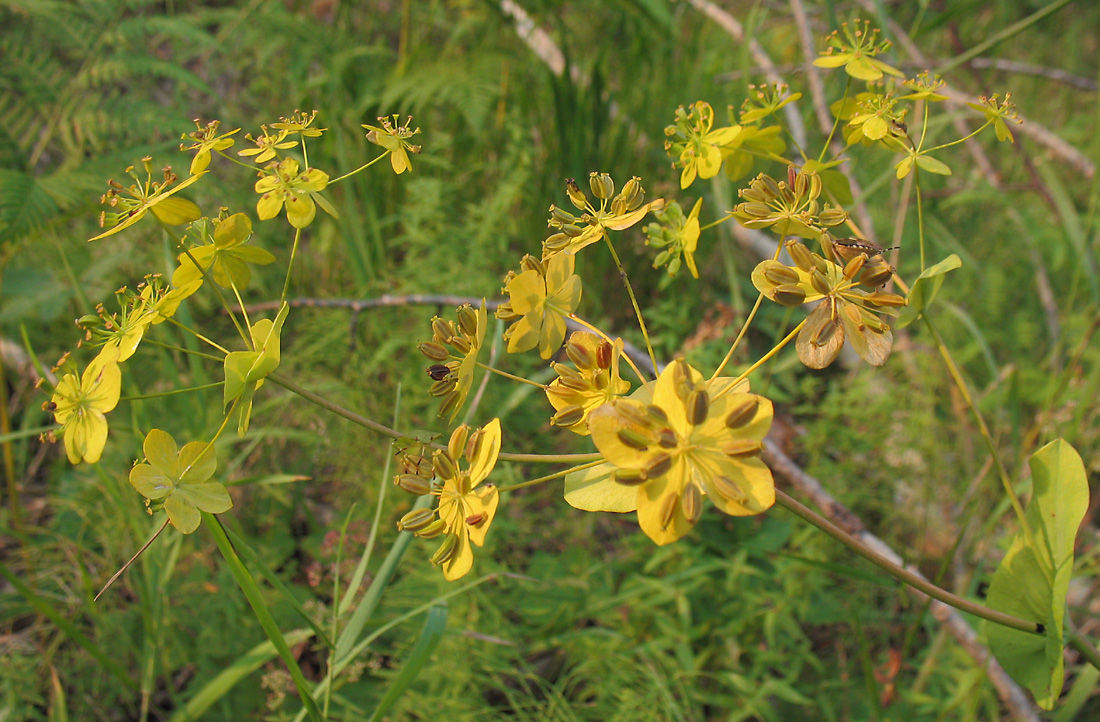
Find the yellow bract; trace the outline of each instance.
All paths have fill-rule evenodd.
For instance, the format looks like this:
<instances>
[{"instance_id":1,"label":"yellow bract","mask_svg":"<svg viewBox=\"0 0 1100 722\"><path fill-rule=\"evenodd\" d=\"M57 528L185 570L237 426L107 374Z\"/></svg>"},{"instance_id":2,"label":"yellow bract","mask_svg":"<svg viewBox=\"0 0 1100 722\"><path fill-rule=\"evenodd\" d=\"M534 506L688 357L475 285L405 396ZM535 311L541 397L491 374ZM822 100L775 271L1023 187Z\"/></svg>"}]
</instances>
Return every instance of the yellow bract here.
<instances>
[{"instance_id":1,"label":"yellow bract","mask_svg":"<svg viewBox=\"0 0 1100 722\"><path fill-rule=\"evenodd\" d=\"M210 513L222 513L233 507L232 501L224 485L210 479L217 467L216 456L211 444L204 442L190 442L180 450L170 433L153 428L147 435L143 444L144 455L148 463L137 464L130 472L129 479L134 488L148 499L159 503L167 513L169 521L182 533L189 534L197 529L201 520L200 510Z\"/></svg>"},{"instance_id":2,"label":"yellow bract","mask_svg":"<svg viewBox=\"0 0 1100 722\"><path fill-rule=\"evenodd\" d=\"M499 496L496 486L490 483L482 484L494 468L501 447L501 432L499 419L494 419L481 429L469 435L468 427L460 426L453 434L448 449L436 451L434 459L437 474L443 482L443 487L433 492L439 496L438 516L445 526L447 555L440 561L446 580L455 580L465 575L472 568L473 554L471 544L482 547L498 506ZM458 469L457 457L464 450L469 469Z\"/></svg>"},{"instance_id":3,"label":"yellow bract","mask_svg":"<svg viewBox=\"0 0 1100 722\"><path fill-rule=\"evenodd\" d=\"M509 294L511 311L520 317L505 332L509 353L522 352L537 347L542 358L550 358L564 340L566 330L565 317L573 313L579 305L582 292L581 278L574 274L575 258L572 253L562 252L551 256L545 265L545 275L536 269L529 269L511 278L504 290Z\"/></svg>"},{"instance_id":4,"label":"yellow bract","mask_svg":"<svg viewBox=\"0 0 1100 722\"><path fill-rule=\"evenodd\" d=\"M325 172L313 168L299 174L299 166L296 160L289 158L269 167L269 173L258 180L255 185L255 192L263 194L257 204L257 213L260 220L266 220L276 217L285 205L288 222L295 228L305 228L314 220L316 213L316 203L321 197L317 194L327 186L329 177ZM330 206L324 206L329 213Z\"/></svg>"}]
</instances>

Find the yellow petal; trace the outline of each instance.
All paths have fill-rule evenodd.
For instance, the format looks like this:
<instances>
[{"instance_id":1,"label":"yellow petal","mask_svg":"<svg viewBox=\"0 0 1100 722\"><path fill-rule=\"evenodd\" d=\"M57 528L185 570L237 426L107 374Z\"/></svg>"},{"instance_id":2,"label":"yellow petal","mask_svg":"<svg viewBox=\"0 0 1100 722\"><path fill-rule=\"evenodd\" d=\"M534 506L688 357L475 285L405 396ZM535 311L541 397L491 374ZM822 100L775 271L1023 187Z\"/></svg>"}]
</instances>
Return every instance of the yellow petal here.
<instances>
[{"instance_id":1,"label":"yellow petal","mask_svg":"<svg viewBox=\"0 0 1100 722\"><path fill-rule=\"evenodd\" d=\"M681 492L688 481L689 467L681 458L677 458L673 463L669 473L658 479L648 481L638 489L637 501L639 526L657 545L665 545L674 542L686 534L692 526L684 515L680 502Z\"/></svg>"},{"instance_id":2,"label":"yellow petal","mask_svg":"<svg viewBox=\"0 0 1100 722\"><path fill-rule=\"evenodd\" d=\"M637 488L618 483L611 479L610 474L616 467L608 462L588 469L571 473L565 477L565 500L573 507L584 511L625 513L636 510L638 494Z\"/></svg>"},{"instance_id":3,"label":"yellow petal","mask_svg":"<svg viewBox=\"0 0 1100 722\"><path fill-rule=\"evenodd\" d=\"M844 328L840 321L832 319L829 300L821 302L809 315L796 340L796 349L799 360L809 368L820 369L827 367L834 361L843 345L844 337Z\"/></svg>"},{"instance_id":4,"label":"yellow petal","mask_svg":"<svg viewBox=\"0 0 1100 722\"><path fill-rule=\"evenodd\" d=\"M292 195L286 199L287 218L291 225L296 228L305 228L314 220L316 213L316 206L313 200L308 195L296 196Z\"/></svg>"},{"instance_id":5,"label":"yellow petal","mask_svg":"<svg viewBox=\"0 0 1100 722\"><path fill-rule=\"evenodd\" d=\"M449 581L457 580L469 572L472 567L474 556L467 534L459 532L457 536L457 543L453 554L449 560L443 564L443 571L445 579Z\"/></svg>"},{"instance_id":6,"label":"yellow petal","mask_svg":"<svg viewBox=\"0 0 1100 722\"><path fill-rule=\"evenodd\" d=\"M731 500L713 490L711 477L702 479L703 485L707 489L708 496L717 508L730 516L745 516L759 514L774 505L775 499L774 481L770 470L760 458L731 459L719 469L719 473L735 484L745 494L742 500Z\"/></svg>"},{"instance_id":7,"label":"yellow petal","mask_svg":"<svg viewBox=\"0 0 1100 722\"><path fill-rule=\"evenodd\" d=\"M499 418L495 418L482 428L483 434L477 452L477 456L470 461L470 475L471 487L475 487L486 478L495 466L501 446L502 436Z\"/></svg>"}]
</instances>

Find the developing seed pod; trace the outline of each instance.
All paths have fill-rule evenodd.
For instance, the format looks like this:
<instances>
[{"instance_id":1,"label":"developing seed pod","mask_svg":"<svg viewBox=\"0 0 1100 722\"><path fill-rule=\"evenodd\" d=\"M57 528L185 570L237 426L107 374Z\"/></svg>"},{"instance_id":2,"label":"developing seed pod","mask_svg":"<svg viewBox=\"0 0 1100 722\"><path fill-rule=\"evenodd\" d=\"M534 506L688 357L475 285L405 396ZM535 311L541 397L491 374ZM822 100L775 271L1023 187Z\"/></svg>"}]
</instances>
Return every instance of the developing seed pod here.
<instances>
[{"instance_id":1,"label":"developing seed pod","mask_svg":"<svg viewBox=\"0 0 1100 722\"><path fill-rule=\"evenodd\" d=\"M682 513L686 518L689 524L695 524L701 515L703 506L702 499L702 495L698 486L694 483L688 483L684 488L680 496L680 504Z\"/></svg>"},{"instance_id":2,"label":"developing seed pod","mask_svg":"<svg viewBox=\"0 0 1100 722\"><path fill-rule=\"evenodd\" d=\"M766 280L777 286L787 284L796 284L800 281L800 276L794 269L776 262L771 262L765 268L763 274Z\"/></svg>"},{"instance_id":3,"label":"developing seed pod","mask_svg":"<svg viewBox=\"0 0 1100 722\"><path fill-rule=\"evenodd\" d=\"M447 527L446 523L442 519L437 519L424 528L415 533L418 538L430 539L435 538L444 533Z\"/></svg>"},{"instance_id":4,"label":"developing seed pod","mask_svg":"<svg viewBox=\"0 0 1100 722\"><path fill-rule=\"evenodd\" d=\"M884 285L890 279L893 274L893 268L884 261L881 263L868 264L868 267L864 268L859 280L860 283L869 286L876 287Z\"/></svg>"},{"instance_id":5,"label":"developing seed pod","mask_svg":"<svg viewBox=\"0 0 1100 722\"><path fill-rule=\"evenodd\" d=\"M617 438L625 445L633 449L640 451L648 451L650 440L647 435L630 428L622 428L617 431Z\"/></svg>"},{"instance_id":6,"label":"developing seed pod","mask_svg":"<svg viewBox=\"0 0 1100 722\"><path fill-rule=\"evenodd\" d=\"M584 210L588 202L586 197L573 178L566 179L566 187L567 195L575 207L580 210Z\"/></svg>"},{"instance_id":7,"label":"developing seed pod","mask_svg":"<svg viewBox=\"0 0 1100 722\"><path fill-rule=\"evenodd\" d=\"M728 502L743 504L748 500L748 496L735 481L725 476L717 475L710 478L708 485L708 489L717 496Z\"/></svg>"},{"instance_id":8,"label":"developing seed pod","mask_svg":"<svg viewBox=\"0 0 1100 722\"><path fill-rule=\"evenodd\" d=\"M593 193L598 199L603 200L609 198L614 195L615 185L609 174L603 173L592 172L589 177L590 181L590 187Z\"/></svg>"},{"instance_id":9,"label":"developing seed pod","mask_svg":"<svg viewBox=\"0 0 1100 722\"><path fill-rule=\"evenodd\" d=\"M801 286L793 285L781 285L772 290L772 299L783 306L792 307L800 305L804 303L806 299L806 292Z\"/></svg>"},{"instance_id":10,"label":"developing seed pod","mask_svg":"<svg viewBox=\"0 0 1100 722\"><path fill-rule=\"evenodd\" d=\"M667 529L673 522L676 510L679 505L679 496L674 494L670 494L665 497L662 503L660 514L660 525L662 530Z\"/></svg>"},{"instance_id":11,"label":"developing seed pod","mask_svg":"<svg viewBox=\"0 0 1100 722\"><path fill-rule=\"evenodd\" d=\"M635 176L627 181L619 195L624 201L627 211L633 210L641 206L644 199L645 192L641 185L639 177Z\"/></svg>"},{"instance_id":12,"label":"developing seed pod","mask_svg":"<svg viewBox=\"0 0 1100 722\"><path fill-rule=\"evenodd\" d=\"M457 309L458 326L466 336L476 336L478 329L478 312L469 304L465 304Z\"/></svg>"},{"instance_id":13,"label":"developing seed pod","mask_svg":"<svg viewBox=\"0 0 1100 722\"><path fill-rule=\"evenodd\" d=\"M735 439L723 445L722 450L725 455L734 458L745 458L758 455L763 449L763 442L746 439Z\"/></svg>"},{"instance_id":14,"label":"developing seed pod","mask_svg":"<svg viewBox=\"0 0 1100 722\"><path fill-rule=\"evenodd\" d=\"M431 321L433 332L433 341L441 345L447 343L454 334L455 330L453 324L438 317L434 317Z\"/></svg>"},{"instance_id":15,"label":"developing seed pod","mask_svg":"<svg viewBox=\"0 0 1100 722\"><path fill-rule=\"evenodd\" d=\"M444 400L441 404L438 416L441 418L448 418L456 411L462 399L462 395L455 388Z\"/></svg>"},{"instance_id":16,"label":"developing seed pod","mask_svg":"<svg viewBox=\"0 0 1100 722\"><path fill-rule=\"evenodd\" d=\"M575 215L555 205L551 205L549 211L551 214L551 221L555 223L562 224L574 223L577 220Z\"/></svg>"},{"instance_id":17,"label":"developing seed pod","mask_svg":"<svg viewBox=\"0 0 1100 722\"><path fill-rule=\"evenodd\" d=\"M709 395L705 389L694 389L688 395L685 405L687 412L687 421L694 426L705 423L709 410Z\"/></svg>"},{"instance_id":18,"label":"developing seed pod","mask_svg":"<svg viewBox=\"0 0 1100 722\"><path fill-rule=\"evenodd\" d=\"M564 388L574 391L582 392L587 391L591 388L591 383L582 377L564 376L559 378L558 383Z\"/></svg>"},{"instance_id":19,"label":"developing seed pod","mask_svg":"<svg viewBox=\"0 0 1100 722\"><path fill-rule=\"evenodd\" d=\"M433 467L438 478L445 481L454 479L457 473L457 465L453 457L445 450L436 450L433 455Z\"/></svg>"},{"instance_id":20,"label":"developing seed pod","mask_svg":"<svg viewBox=\"0 0 1100 722\"><path fill-rule=\"evenodd\" d=\"M448 359L449 353L443 345L434 342L423 342L418 344L418 348L424 356L433 361L442 361Z\"/></svg>"},{"instance_id":21,"label":"developing seed pod","mask_svg":"<svg viewBox=\"0 0 1100 722\"><path fill-rule=\"evenodd\" d=\"M731 429L738 429L747 425L752 421L756 414L758 406L758 402L755 397L746 395L745 398L737 400L725 418L725 425Z\"/></svg>"},{"instance_id":22,"label":"developing seed pod","mask_svg":"<svg viewBox=\"0 0 1100 722\"><path fill-rule=\"evenodd\" d=\"M433 380L438 382L446 379L451 371L447 366L439 364L435 364L427 368L427 373Z\"/></svg>"},{"instance_id":23,"label":"developing seed pod","mask_svg":"<svg viewBox=\"0 0 1100 722\"><path fill-rule=\"evenodd\" d=\"M612 363L614 354L614 346L606 340L602 340L597 347L596 362L598 367L603 370L609 369Z\"/></svg>"},{"instance_id":24,"label":"developing seed pod","mask_svg":"<svg viewBox=\"0 0 1100 722\"><path fill-rule=\"evenodd\" d=\"M615 469L611 475L612 480L625 486L636 486L642 484L647 481L648 477L645 471L640 469Z\"/></svg>"},{"instance_id":25,"label":"developing seed pod","mask_svg":"<svg viewBox=\"0 0 1100 722\"><path fill-rule=\"evenodd\" d=\"M650 420L649 423L655 423L663 426L667 426L669 421L666 412L658 406L650 404L645 407L645 410Z\"/></svg>"},{"instance_id":26,"label":"developing seed pod","mask_svg":"<svg viewBox=\"0 0 1100 722\"><path fill-rule=\"evenodd\" d=\"M550 236L543 241L544 254L551 254L559 252L570 244L572 238L567 234L560 232Z\"/></svg>"},{"instance_id":27,"label":"developing seed pod","mask_svg":"<svg viewBox=\"0 0 1100 722\"><path fill-rule=\"evenodd\" d=\"M636 402L626 400L614 402L614 408L619 415L628 422L644 428L650 427L653 422L647 408Z\"/></svg>"},{"instance_id":28,"label":"developing seed pod","mask_svg":"<svg viewBox=\"0 0 1100 722\"><path fill-rule=\"evenodd\" d=\"M595 368L596 362L594 355L587 346L580 343L574 334L566 344L566 353L569 359L575 364L578 369L585 371L591 370Z\"/></svg>"},{"instance_id":29,"label":"developing seed pod","mask_svg":"<svg viewBox=\"0 0 1100 722\"><path fill-rule=\"evenodd\" d=\"M860 331L864 330L865 326L862 309L854 304L844 304L843 311L847 316L850 322Z\"/></svg>"},{"instance_id":30,"label":"developing seed pod","mask_svg":"<svg viewBox=\"0 0 1100 722\"><path fill-rule=\"evenodd\" d=\"M495 317L506 322L511 322L521 317L521 315L515 312L510 302L505 302L498 305L495 313Z\"/></svg>"},{"instance_id":31,"label":"developing seed pod","mask_svg":"<svg viewBox=\"0 0 1100 722\"><path fill-rule=\"evenodd\" d=\"M450 343L458 352L465 355L472 349L472 345L468 337L461 335L457 335L451 338Z\"/></svg>"},{"instance_id":32,"label":"developing seed pod","mask_svg":"<svg viewBox=\"0 0 1100 722\"><path fill-rule=\"evenodd\" d=\"M418 496L422 496L428 494L431 490L431 484L429 480L413 474L398 474L394 480L395 484L404 490Z\"/></svg>"},{"instance_id":33,"label":"developing seed pod","mask_svg":"<svg viewBox=\"0 0 1100 722\"><path fill-rule=\"evenodd\" d=\"M528 254L521 259L520 264L521 268L525 271L533 270L538 272L542 276L546 276L546 269L541 260Z\"/></svg>"},{"instance_id":34,"label":"developing seed pod","mask_svg":"<svg viewBox=\"0 0 1100 722\"><path fill-rule=\"evenodd\" d=\"M662 476L670 471L672 460L671 456L667 453L661 452L652 458L648 464L644 467L647 477L651 479Z\"/></svg>"},{"instance_id":35,"label":"developing seed pod","mask_svg":"<svg viewBox=\"0 0 1100 722\"><path fill-rule=\"evenodd\" d=\"M463 424L454 429L448 442L447 451L452 460L457 460L462 454L465 448L467 440L470 434L470 426Z\"/></svg>"},{"instance_id":36,"label":"developing seed pod","mask_svg":"<svg viewBox=\"0 0 1100 722\"><path fill-rule=\"evenodd\" d=\"M585 416L585 411L583 407L576 404L564 407L556 412L551 418L550 422L552 426L567 428L574 426L582 422Z\"/></svg>"},{"instance_id":37,"label":"developing seed pod","mask_svg":"<svg viewBox=\"0 0 1100 722\"><path fill-rule=\"evenodd\" d=\"M809 272L816 268L811 252L802 244L792 240L786 243L788 252L798 268L804 271Z\"/></svg>"},{"instance_id":38,"label":"developing seed pod","mask_svg":"<svg viewBox=\"0 0 1100 722\"><path fill-rule=\"evenodd\" d=\"M851 280L862 269L867 260L867 257L863 255L858 255L846 262L843 271L844 278Z\"/></svg>"},{"instance_id":39,"label":"developing seed pod","mask_svg":"<svg viewBox=\"0 0 1100 722\"><path fill-rule=\"evenodd\" d=\"M908 305L907 299L897 294L879 291L868 294L867 300L878 306L885 307L899 307Z\"/></svg>"},{"instance_id":40,"label":"developing seed pod","mask_svg":"<svg viewBox=\"0 0 1100 722\"><path fill-rule=\"evenodd\" d=\"M815 268L811 273L810 280L811 285L817 293L827 296L831 293L831 289L825 275L820 271Z\"/></svg>"},{"instance_id":41,"label":"developing seed pod","mask_svg":"<svg viewBox=\"0 0 1100 722\"><path fill-rule=\"evenodd\" d=\"M625 214L627 211L626 201L620 196L616 196L610 203L610 210L611 214L616 216Z\"/></svg>"},{"instance_id":42,"label":"developing seed pod","mask_svg":"<svg viewBox=\"0 0 1100 722\"><path fill-rule=\"evenodd\" d=\"M428 526L436 517L436 512L432 509L416 509L404 514L397 524L397 528L401 531L408 531L414 533Z\"/></svg>"},{"instance_id":43,"label":"developing seed pod","mask_svg":"<svg viewBox=\"0 0 1100 722\"><path fill-rule=\"evenodd\" d=\"M452 534L447 535L441 545L431 558L431 564L436 565L445 564L453 558L456 552L458 545L458 539L457 534Z\"/></svg>"},{"instance_id":44,"label":"developing seed pod","mask_svg":"<svg viewBox=\"0 0 1100 722\"><path fill-rule=\"evenodd\" d=\"M584 233L586 227L576 224L566 224L561 227L562 232L570 238L574 238L578 237ZM578 220L586 222L591 220L587 213Z\"/></svg>"},{"instance_id":45,"label":"developing seed pod","mask_svg":"<svg viewBox=\"0 0 1100 722\"><path fill-rule=\"evenodd\" d=\"M836 318L832 317L825 321L816 331L810 339L810 343L815 346L821 347L829 345L837 333L843 333L843 328L839 326Z\"/></svg>"}]
</instances>

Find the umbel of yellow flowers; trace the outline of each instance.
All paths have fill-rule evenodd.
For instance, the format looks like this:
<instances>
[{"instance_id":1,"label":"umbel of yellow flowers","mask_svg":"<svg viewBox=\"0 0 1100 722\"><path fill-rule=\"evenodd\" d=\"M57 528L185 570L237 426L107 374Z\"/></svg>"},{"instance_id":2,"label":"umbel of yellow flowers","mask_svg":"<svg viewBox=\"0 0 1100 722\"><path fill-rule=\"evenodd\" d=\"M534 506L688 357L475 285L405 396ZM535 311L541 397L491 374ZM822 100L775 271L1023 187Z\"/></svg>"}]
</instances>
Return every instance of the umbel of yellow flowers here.
<instances>
[{"instance_id":1,"label":"umbel of yellow flowers","mask_svg":"<svg viewBox=\"0 0 1100 722\"><path fill-rule=\"evenodd\" d=\"M772 403L760 395L749 394L746 381L733 385L733 379L719 378L704 382L701 374L680 358L666 367L653 386L651 403L633 399L618 399L591 412L588 422L593 441L609 463L616 467L610 478L617 485L637 486L636 506L640 528L659 546L673 542L688 532L701 516L705 496L725 514L739 516L759 514L775 504L773 474L758 457L773 417ZM622 493L608 486L608 494Z\"/></svg>"}]
</instances>

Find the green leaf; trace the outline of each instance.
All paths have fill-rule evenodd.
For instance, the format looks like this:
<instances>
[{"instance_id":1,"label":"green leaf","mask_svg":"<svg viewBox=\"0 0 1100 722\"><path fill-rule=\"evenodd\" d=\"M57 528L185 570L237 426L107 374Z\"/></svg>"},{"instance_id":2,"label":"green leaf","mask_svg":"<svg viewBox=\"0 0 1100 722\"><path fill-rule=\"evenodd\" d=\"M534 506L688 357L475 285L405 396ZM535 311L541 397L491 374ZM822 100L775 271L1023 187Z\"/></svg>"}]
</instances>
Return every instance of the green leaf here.
<instances>
[{"instance_id":1,"label":"green leaf","mask_svg":"<svg viewBox=\"0 0 1100 722\"><path fill-rule=\"evenodd\" d=\"M420 636L401 670L393 680L388 684L386 692L371 716L369 722L377 722L387 713L419 674L442 639L448 616L446 604L431 607Z\"/></svg>"},{"instance_id":2,"label":"green leaf","mask_svg":"<svg viewBox=\"0 0 1100 722\"><path fill-rule=\"evenodd\" d=\"M908 305L902 308L896 324L896 328L903 328L915 321L926 308L930 306L942 284L946 273L961 267L962 263L957 254L952 254L941 261L925 269L914 284L909 294Z\"/></svg>"},{"instance_id":3,"label":"green leaf","mask_svg":"<svg viewBox=\"0 0 1100 722\"><path fill-rule=\"evenodd\" d=\"M637 510L637 489L614 481L609 477L615 467L608 462L591 468L570 473L564 478L565 500L574 507L585 511L626 513Z\"/></svg>"},{"instance_id":4,"label":"green leaf","mask_svg":"<svg viewBox=\"0 0 1100 722\"><path fill-rule=\"evenodd\" d=\"M1063 643L1065 600L1073 569L1074 540L1090 501L1085 469L1080 457L1071 445L1059 439L1038 450L1029 461L1033 482L1033 494L1025 515L1033 536L1019 532L994 575L989 589L988 604L995 609L1027 619L1042 620L1044 635L1033 635L999 625L988 625L989 648L1012 678L1031 691L1040 707L1051 710L1058 698L1064 682Z\"/></svg>"}]
</instances>

